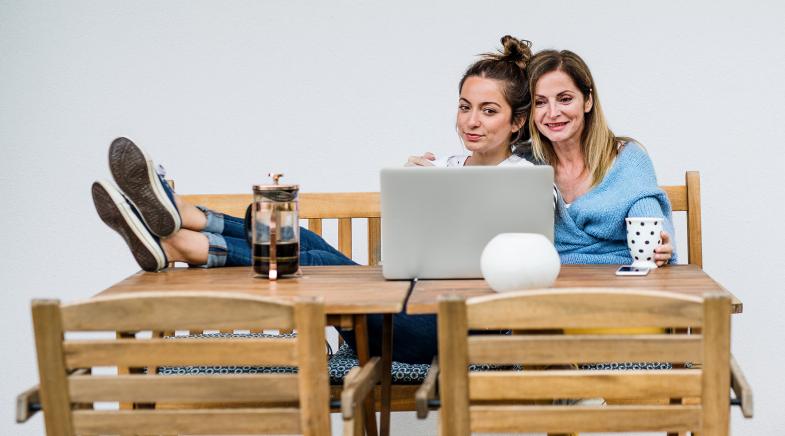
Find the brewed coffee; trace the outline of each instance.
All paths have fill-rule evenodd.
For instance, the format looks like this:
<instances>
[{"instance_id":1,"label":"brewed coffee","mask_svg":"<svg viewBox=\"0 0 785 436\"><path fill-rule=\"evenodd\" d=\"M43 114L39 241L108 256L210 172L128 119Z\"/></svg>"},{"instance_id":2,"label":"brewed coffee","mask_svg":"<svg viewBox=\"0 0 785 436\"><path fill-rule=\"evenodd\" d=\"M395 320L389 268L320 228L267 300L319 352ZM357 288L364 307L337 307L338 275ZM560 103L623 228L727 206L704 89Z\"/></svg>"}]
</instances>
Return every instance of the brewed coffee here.
<instances>
[{"instance_id":1,"label":"brewed coffee","mask_svg":"<svg viewBox=\"0 0 785 436\"><path fill-rule=\"evenodd\" d=\"M277 274L279 276L296 273L299 268L299 243L295 242L293 243L280 243L276 244L276 252ZM253 265L254 271L258 274L266 276L269 272L270 256L270 244L253 244Z\"/></svg>"}]
</instances>

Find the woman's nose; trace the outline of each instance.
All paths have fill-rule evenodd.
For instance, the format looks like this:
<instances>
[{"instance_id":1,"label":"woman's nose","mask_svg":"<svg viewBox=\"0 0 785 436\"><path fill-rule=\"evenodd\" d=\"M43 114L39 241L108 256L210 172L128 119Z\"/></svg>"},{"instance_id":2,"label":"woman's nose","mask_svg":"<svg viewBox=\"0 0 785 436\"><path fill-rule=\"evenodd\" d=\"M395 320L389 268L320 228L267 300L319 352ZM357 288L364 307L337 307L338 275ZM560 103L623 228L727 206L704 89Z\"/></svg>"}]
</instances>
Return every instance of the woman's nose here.
<instances>
[{"instance_id":1,"label":"woman's nose","mask_svg":"<svg viewBox=\"0 0 785 436\"><path fill-rule=\"evenodd\" d=\"M480 124L480 120L479 113L475 111L472 111L468 120L470 126L477 126Z\"/></svg>"},{"instance_id":2,"label":"woman's nose","mask_svg":"<svg viewBox=\"0 0 785 436\"><path fill-rule=\"evenodd\" d=\"M559 114L559 110L557 105L555 101L553 101L548 103L548 113L547 115L551 118L556 118Z\"/></svg>"}]
</instances>

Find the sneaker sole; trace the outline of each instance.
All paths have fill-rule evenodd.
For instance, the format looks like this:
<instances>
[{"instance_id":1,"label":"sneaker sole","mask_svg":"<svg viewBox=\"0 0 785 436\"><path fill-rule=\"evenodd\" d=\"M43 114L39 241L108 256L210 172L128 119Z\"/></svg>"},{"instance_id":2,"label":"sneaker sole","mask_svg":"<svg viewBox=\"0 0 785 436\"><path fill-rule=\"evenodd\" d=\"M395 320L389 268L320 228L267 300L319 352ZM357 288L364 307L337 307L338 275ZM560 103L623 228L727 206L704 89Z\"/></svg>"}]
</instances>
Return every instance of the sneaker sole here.
<instances>
[{"instance_id":1,"label":"sneaker sole","mask_svg":"<svg viewBox=\"0 0 785 436\"><path fill-rule=\"evenodd\" d=\"M165 192L152 161L141 148L128 139L123 137L113 140L109 150L109 166L114 179L120 189L136 207L150 231L160 237L167 237L178 231L181 226L181 218L175 206Z\"/></svg>"},{"instance_id":2,"label":"sneaker sole","mask_svg":"<svg viewBox=\"0 0 785 436\"><path fill-rule=\"evenodd\" d=\"M137 263L144 271L158 271L166 267L166 257L161 248L130 208L122 194L107 183L100 181L92 184L92 195L95 207L101 220L124 239Z\"/></svg>"}]
</instances>

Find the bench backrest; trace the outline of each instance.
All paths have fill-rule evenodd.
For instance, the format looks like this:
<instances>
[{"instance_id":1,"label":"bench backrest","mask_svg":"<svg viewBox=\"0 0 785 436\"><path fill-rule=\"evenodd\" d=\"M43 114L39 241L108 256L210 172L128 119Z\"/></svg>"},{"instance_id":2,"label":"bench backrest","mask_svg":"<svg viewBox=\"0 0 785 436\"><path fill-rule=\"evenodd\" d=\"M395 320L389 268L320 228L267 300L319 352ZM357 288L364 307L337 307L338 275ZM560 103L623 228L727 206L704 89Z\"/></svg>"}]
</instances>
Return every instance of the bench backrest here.
<instances>
[{"instance_id":1,"label":"bench backrest","mask_svg":"<svg viewBox=\"0 0 785 436\"><path fill-rule=\"evenodd\" d=\"M356 192L352 193L300 193L300 218L308 220L308 228L317 234L322 235L322 219L338 219L338 249L348 257L352 258L352 219L368 219L368 265L378 265L381 255L381 229L380 196L379 192ZM687 171L685 185L661 186L669 198L675 212L685 212L687 216L688 262L702 267L701 217L700 206L700 179L698 171ZM234 216L243 217L247 206L252 200L252 194L200 194L198 195L181 195L182 199L189 203L202 206Z\"/></svg>"}]
</instances>

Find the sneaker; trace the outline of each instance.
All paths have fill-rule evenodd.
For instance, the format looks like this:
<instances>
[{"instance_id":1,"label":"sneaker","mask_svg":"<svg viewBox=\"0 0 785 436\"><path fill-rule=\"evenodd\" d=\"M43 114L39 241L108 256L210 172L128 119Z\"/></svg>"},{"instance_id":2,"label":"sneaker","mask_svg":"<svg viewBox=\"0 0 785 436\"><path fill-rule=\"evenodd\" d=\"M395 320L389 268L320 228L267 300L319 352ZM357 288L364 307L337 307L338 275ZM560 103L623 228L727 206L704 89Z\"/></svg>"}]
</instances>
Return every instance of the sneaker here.
<instances>
[{"instance_id":1,"label":"sneaker","mask_svg":"<svg viewBox=\"0 0 785 436\"><path fill-rule=\"evenodd\" d=\"M115 231L120 234L127 244L139 266L146 271L159 271L167 266L167 259L158 238L153 235L143 223L134 207L109 181L95 181L92 186L92 195L95 207L102 221Z\"/></svg>"},{"instance_id":2,"label":"sneaker","mask_svg":"<svg viewBox=\"0 0 785 436\"><path fill-rule=\"evenodd\" d=\"M114 140L109 149L109 166L116 184L138 211L147 227L154 234L162 238L170 236L179 230L181 225L181 218L175 202L174 194L166 181L159 175L153 162L142 149L127 138L121 137Z\"/></svg>"}]
</instances>

